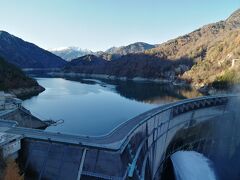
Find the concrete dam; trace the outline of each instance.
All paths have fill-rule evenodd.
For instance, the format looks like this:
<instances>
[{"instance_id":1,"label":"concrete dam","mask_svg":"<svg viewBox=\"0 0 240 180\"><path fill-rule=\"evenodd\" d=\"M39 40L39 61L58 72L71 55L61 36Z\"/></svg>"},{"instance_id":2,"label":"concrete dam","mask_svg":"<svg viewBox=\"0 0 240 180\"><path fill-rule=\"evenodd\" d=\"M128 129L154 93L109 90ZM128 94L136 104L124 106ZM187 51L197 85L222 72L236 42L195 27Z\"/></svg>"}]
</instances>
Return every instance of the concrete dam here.
<instances>
[{"instance_id":1,"label":"concrete dam","mask_svg":"<svg viewBox=\"0 0 240 180\"><path fill-rule=\"evenodd\" d=\"M239 96L235 95L220 95L218 96L211 96L189 99L164 105L144 113L120 125L105 136L97 137L79 136L68 134L54 133L41 130L19 127L13 122L0 121L0 132L6 135L14 137L9 142L0 144L2 151L12 147L9 144L17 143L18 161L24 173L25 179L75 180L82 179L175 179L174 170L171 157L174 153L181 151L192 151L200 153L212 161L214 165L215 171L221 179L239 179L240 175L239 168L232 168L240 164L240 143L239 132L240 123L239 119L240 111L240 105Z\"/></svg>"}]
</instances>

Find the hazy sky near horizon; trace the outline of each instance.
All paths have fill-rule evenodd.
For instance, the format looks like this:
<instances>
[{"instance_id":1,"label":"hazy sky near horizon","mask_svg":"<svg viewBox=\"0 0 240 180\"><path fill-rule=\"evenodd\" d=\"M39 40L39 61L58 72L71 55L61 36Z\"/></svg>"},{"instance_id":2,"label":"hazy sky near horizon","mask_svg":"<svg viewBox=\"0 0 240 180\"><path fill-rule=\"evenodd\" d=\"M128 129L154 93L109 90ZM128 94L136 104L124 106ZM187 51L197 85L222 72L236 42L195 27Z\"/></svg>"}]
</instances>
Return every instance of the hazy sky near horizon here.
<instances>
[{"instance_id":1,"label":"hazy sky near horizon","mask_svg":"<svg viewBox=\"0 0 240 180\"><path fill-rule=\"evenodd\" d=\"M95 51L100 50L105 50L113 46L119 46L141 41L153 44L160 43L195 30L203 25L225 19L234 11L240 7L240 0L0 0L0 30L4 30L25 40L33 43L45 49L72 46L77 46L84 49L87 48Z\"/></svg>"}]
</instances>

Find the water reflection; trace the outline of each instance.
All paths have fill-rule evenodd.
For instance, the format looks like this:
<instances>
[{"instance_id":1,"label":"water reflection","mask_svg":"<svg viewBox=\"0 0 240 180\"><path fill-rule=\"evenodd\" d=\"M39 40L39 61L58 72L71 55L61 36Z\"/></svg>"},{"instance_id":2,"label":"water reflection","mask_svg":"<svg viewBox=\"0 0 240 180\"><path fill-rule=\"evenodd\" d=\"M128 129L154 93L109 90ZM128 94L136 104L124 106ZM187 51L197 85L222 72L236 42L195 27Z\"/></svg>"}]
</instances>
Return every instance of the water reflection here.
<instances>
[{"instance_id":1,"label":"water reflection","mask_svg":"<svg viewBox=\"0 0 240 180\"><path fill-rule=\"evenodd\" d=\"M130 81L108 80L98 80L92 79L72 78L68 79L68 80L80 82L86 84L99 84L103 87L110 88L122 96L129 99L151 104L161 104L171 102L188 98L192 98L197 97L203 95L191 87L184 86L184 87L169 85L150 82L136 82Z\"/></svg>"},{"instance_id":2,"label":"water reflection","mask_svg":"<svg viewBox=\"0 0 240 180\"><path fill-rule=\"evenodd\" d=\"M24 101L23 105L35 115L43 119L51 118L56 120L63 119L66 121L62 124L57 126L49 127L47 130L51 131L68 133L90 135L102 135L107 133L120 124L146 111L163 104L182 99L199 96L200 94L188 88L178 88L173 86L169 86L151 83L141 83L117 81L104 81L89 79L74 79L68 80L60 78L38 78L37 80L46 90L37 96L31 98Z\"/></svg>"}]
</instances>

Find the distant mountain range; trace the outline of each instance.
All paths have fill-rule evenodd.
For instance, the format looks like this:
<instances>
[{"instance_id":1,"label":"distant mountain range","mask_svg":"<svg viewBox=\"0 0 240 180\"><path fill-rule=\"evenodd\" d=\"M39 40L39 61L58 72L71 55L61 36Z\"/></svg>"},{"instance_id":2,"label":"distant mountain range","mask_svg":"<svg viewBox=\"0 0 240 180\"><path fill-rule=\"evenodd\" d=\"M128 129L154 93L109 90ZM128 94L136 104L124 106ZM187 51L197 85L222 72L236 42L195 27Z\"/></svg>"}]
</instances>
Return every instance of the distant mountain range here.
<instances>
[{"instance_id":1,"label":"distant mountain range","mask_svg":"<svg viewBox=\"0 0 240 180\"><path fill-rule=\"evenodd\" d=\"M77 47L67 47L63 48L59 48L53 49L49 49L49 51L58 56L67 61L71 61L72 59L76 59L76 58L84 56L90 54L95 54L91 51L86 49L82 49Z\"/></svg>"},{"instance_id":2,"label":"distant mountain range","mask_svg":"<svg viewBox=\"0 0 240 180\"><path fill-rule=\"evenodd\" d=\"M4 31L0 31L0 56L7 60L9 62L19 67L24 68L59 68L63 67L66 63L66 61L59 57L35 45L31 43L25 41Z\"/></svg>"},{"instance_id":3,"label":"distant mountain range","mask_svg":"<svg viewBox=\"0 0 240 180\"><path fill-rule=\"evenodd\" d=\"M110 55L118 55L113 62L110 57L107 62L101 55L97 61L97 57L87 57L95 61L85 61L86 57L75 59L73 64L69 63L65 68L65 72L74 72L92 74L102 74L120 76L124 76L130 78L139 77L161 79L166 79L171 81L182 80L192 83L195 87L200 88L215 85L240 82L239 74L240 66L231 67L233 59L240 59L240 9L236 11L228 18L226 20L204 26L190 33L162 44L151 46L152 45L143 46L147 44L138 46L136 44L118 48L112 48L103 53L105 56ZM101 66L97 66L96 64L101 64Z\"/></svg>"},{"instance_id":4,"label":"distant mountain range","mask_svg":"<svg viewBox=\"0 0 240 180\"><path fill-rule=\"evenodd\" d=\"M153 48L155 48L155 45L148 44L143 42L137 42L126 46L116 47L109 48L109 49L104 52L104 51L93 52L93 51L85 49L84 51L83 49L76 47L69 47L63 48L49 49L49 51L58 56L68 61L87 55L95 55L99 57L101 57L107 60L110 60L115 59L120 56L129 54L142 53L146 50Z\"/></svg>"}]
</instances>

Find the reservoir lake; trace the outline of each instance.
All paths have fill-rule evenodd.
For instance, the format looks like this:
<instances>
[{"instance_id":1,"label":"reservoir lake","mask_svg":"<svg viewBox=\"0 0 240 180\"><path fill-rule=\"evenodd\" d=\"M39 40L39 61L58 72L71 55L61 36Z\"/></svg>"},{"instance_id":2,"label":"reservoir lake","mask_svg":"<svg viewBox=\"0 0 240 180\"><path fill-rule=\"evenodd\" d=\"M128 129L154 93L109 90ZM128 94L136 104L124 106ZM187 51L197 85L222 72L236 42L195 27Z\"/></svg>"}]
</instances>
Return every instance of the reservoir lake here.
<instances>
[{"instance_id":1,"label":"reservoir lake","mask_svg":"<svg viewBox=\"0 0 240 180\"><path fill-rule=\"evenodd\" d=\"M43 120L53 119L54 120L64 120L64 123L54 126L48 127L46 131L60 132L63 133L93 136L105 135L122 123L146 111L166 103L172 102L188 98L196 97L202 95L190 88L182 87L178 87L170 85L148 82L118 81L87 79L74 79L52 78L36 78L39 84L45 88L46 90L38 95L30 98L23 101L23 106L30 110L32 114Z\"/></svg>"}]
</instances>

